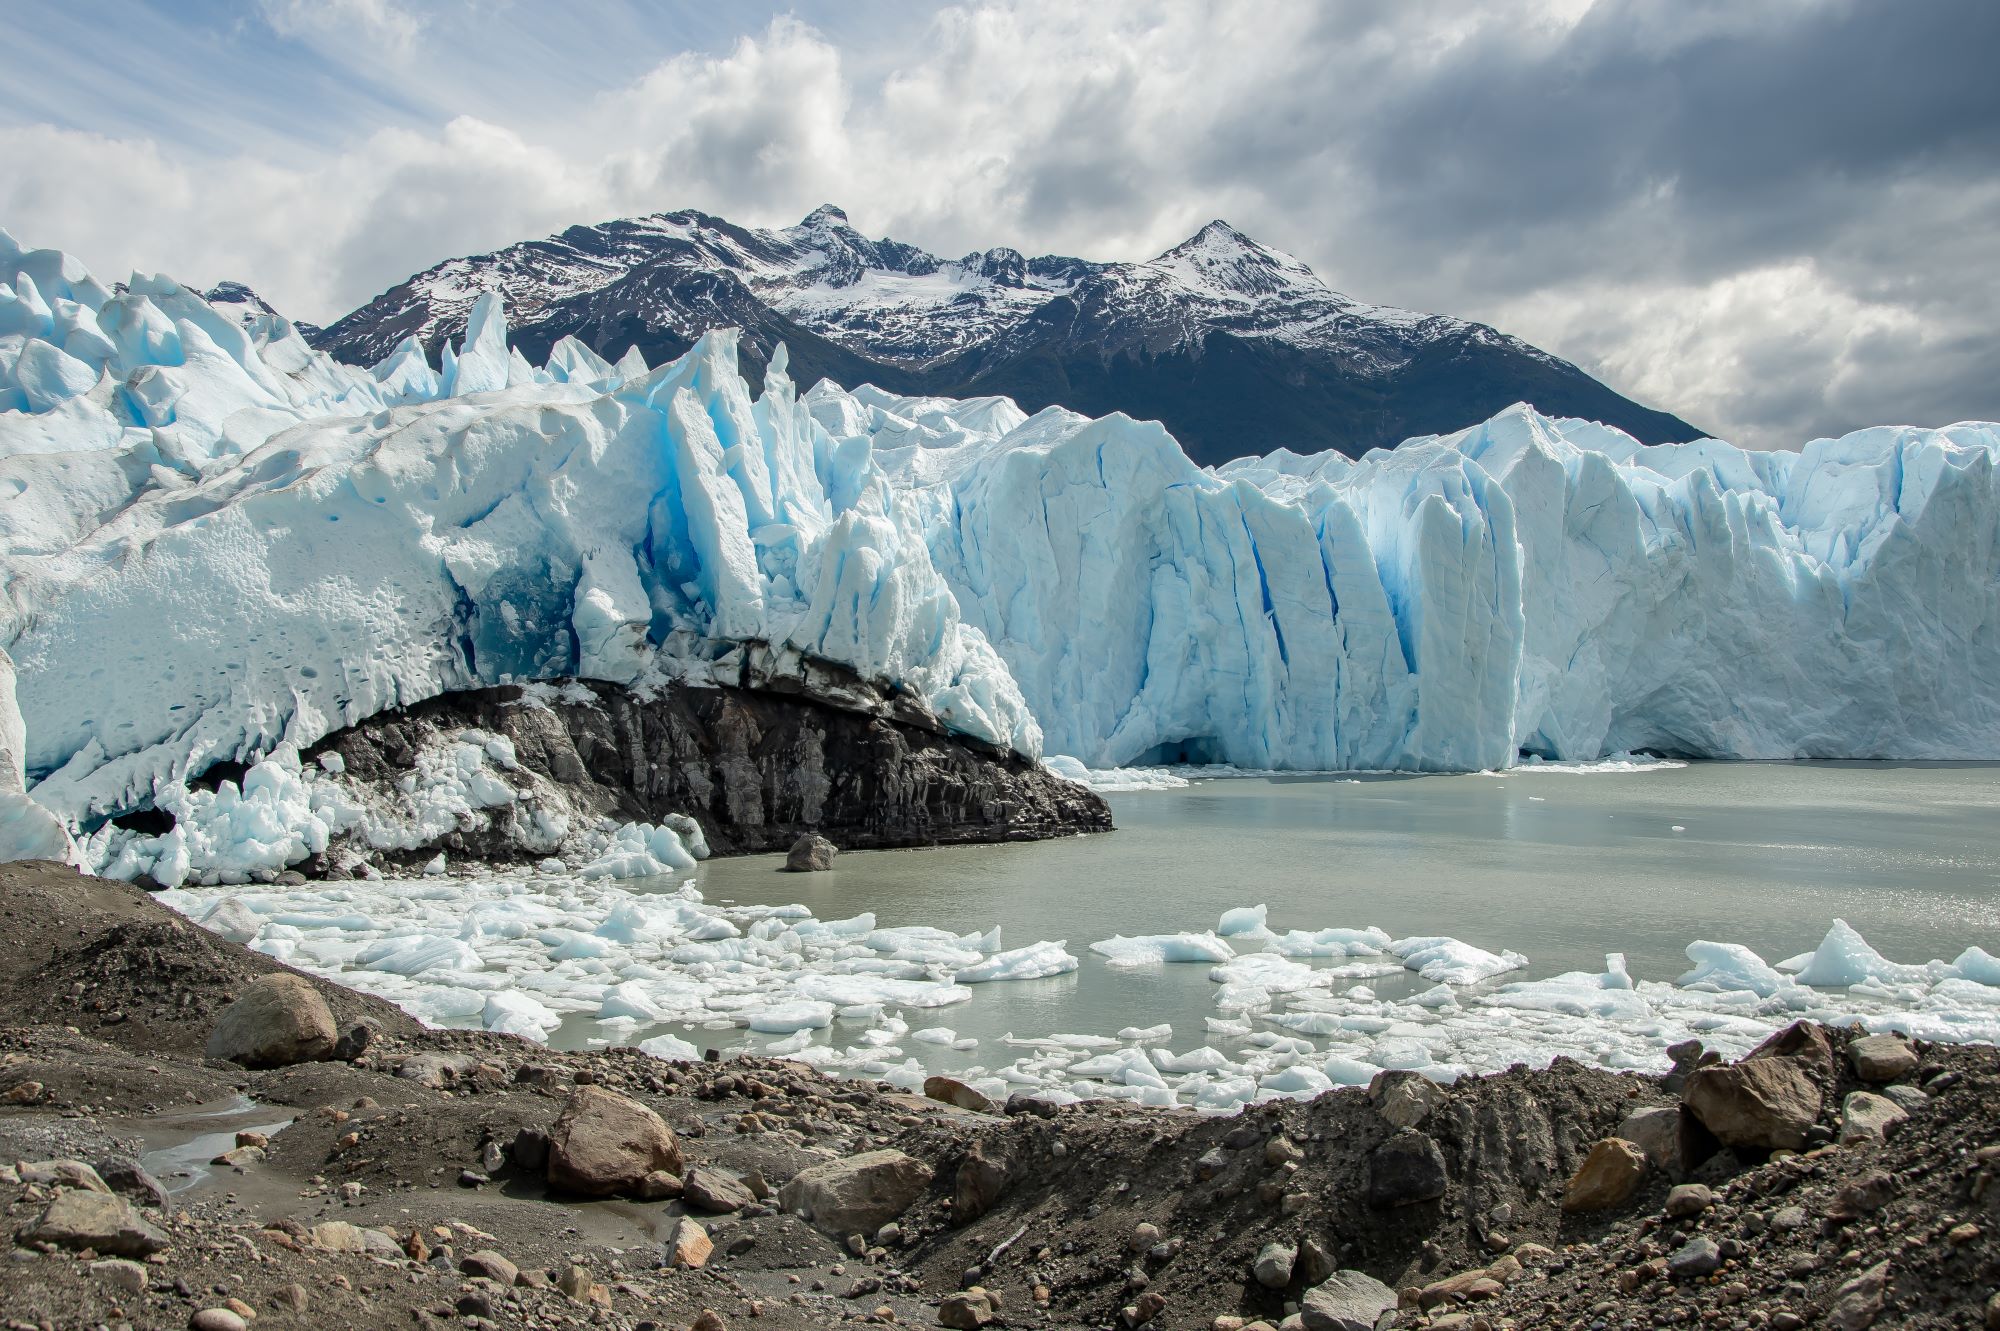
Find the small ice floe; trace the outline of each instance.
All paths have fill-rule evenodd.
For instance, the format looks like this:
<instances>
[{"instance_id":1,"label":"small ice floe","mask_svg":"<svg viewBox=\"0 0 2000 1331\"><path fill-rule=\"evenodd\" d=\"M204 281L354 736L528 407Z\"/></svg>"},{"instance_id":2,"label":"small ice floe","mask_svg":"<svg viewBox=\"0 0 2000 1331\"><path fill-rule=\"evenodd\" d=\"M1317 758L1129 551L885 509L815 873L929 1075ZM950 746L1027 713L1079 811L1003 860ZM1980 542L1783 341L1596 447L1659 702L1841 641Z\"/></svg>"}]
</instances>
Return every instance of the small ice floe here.
<instances>
[{"instance_id":1,"label":"small ice floe","mask_svg":"<svg viewBox=\"0 0 2000 1331\"><path fill-rule=\"evenodd\" d=\"M1227 961L1235 957L1234 949L1211 931L1200 933L1183 933L1127 937L1121 935L1091 943L1090 950L1106 958L1111 966L1125 968L1141 967L1166 963Z\"/></svg>"}]
</instances>

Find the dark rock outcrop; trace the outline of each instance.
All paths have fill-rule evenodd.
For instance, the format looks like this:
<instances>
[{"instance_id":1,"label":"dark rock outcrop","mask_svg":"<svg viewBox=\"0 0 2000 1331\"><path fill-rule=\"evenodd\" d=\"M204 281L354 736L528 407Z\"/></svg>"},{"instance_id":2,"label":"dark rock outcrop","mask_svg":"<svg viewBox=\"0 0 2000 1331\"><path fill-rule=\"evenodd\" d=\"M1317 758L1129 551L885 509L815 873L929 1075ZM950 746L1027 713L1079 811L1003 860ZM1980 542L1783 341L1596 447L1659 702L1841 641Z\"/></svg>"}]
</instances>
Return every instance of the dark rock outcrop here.
<instances>
[{"instance_id":1,"label":"dark rock outcrop","mask_svg":"<svg viewBox=\"0 0 2000 1331\"><path fill-rule=\"evenodd\" d=\"M804 691L673 686L649 694L591 680L531 688L507 686L449 694L370 719L323 740L308 756L337 751L349 777L387 789L408 772L425 746L470 727L509 738L522 769L557 787L570 808L621 820L659 822L671 814L694 817L715 853L783 852L805 834L820 834L849 850L1041 839L1111 829L1110 811L1096 794L1017 754L928 725L923 714L886 696L871 699L865 685L849 679L837 703ZM441 850L456 856L500 862L527 854L511 843L504 819L483 827L465 827L402 858L419 859Z\"/></svg>"}]
</instances>

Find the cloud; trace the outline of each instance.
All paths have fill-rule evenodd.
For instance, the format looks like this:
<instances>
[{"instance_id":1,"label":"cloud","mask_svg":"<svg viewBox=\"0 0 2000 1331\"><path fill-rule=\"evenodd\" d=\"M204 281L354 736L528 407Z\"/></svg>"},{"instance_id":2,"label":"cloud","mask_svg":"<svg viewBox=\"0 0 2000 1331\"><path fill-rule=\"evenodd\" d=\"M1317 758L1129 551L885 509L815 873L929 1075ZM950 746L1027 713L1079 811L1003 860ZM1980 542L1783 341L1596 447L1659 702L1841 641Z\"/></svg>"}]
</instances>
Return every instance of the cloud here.
<instances>
[{"instance_id":1,"label":"cloud","mask_svg":"<svg viewBox=\"0 0 2000 1331\"><path fill-rule=\"evenodd\" d=\"M2000 41L2000 10L1975 0L1776 0L1756 7L1702 0L1521 0L1475 8L1439 0L1361 0L1316 6L1198 0L1087 7L1047 0L960 4L913 25L902 6L843 5L733 31L664 31L656 10L606 1L589 27L540 6L454 0L419 10L383 0L266 0L268 26L326 66L325 89L363 88L347 138L276 153L262 137L230 153L155 143L144 125L0 124L0 218L28 243L61 244L97 266L166 268L197 282L237 276L300 316L326 320L437 260L612 216L693 205L753 225L788 224L822 201L843 204L857 226L953 255L994 246L1127 259L1158 252L1217 215L1300 257L1356 297L1481 318L1577 361L1619 389L1742 442L1768 446L1874 423L2000 416L1989 313L2000 304L2000 87L1982 67Z\"/></svg>"},{"instance_id":2,"label":"cloud","mask_svg":"<svg viewBox=\"0 0 2000 1331\"><path fill-rule=\"evenodd\" d=\"M423 20L394 0L258 0L258 7L266 22L281 36L301 39L317 46L359 43L375 54L402 59L414 51L424 27Z\"/></svg>"}]
</instances>

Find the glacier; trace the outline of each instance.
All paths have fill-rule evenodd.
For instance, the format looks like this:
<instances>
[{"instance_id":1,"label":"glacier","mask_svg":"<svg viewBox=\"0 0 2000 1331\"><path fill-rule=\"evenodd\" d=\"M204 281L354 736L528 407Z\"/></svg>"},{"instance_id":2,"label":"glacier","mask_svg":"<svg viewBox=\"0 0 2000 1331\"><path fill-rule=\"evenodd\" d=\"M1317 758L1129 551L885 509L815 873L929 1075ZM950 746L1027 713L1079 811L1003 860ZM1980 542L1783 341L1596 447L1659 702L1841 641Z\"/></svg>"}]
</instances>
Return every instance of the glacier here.
<instances>
[{"instance_id":1,"label":"glacier","mask_svg":"<svg viewBox=\"0 0 2000 1331\"><path fill-rule=\"evenodd\" d=\"M34 801L83 834L111 816L184 796L189 779L218 761L285 760L335 729L449 690L546 678L753 683L833 661L929 710L944 727L1081 773L1180 761L1280 770L1485 770L1637 752L1711 758L1993 758L2000 755L1995 466L2000 426L1878 427L1782 453L1747 452L1715 440L1648 447L1609 427L1516 406L1466 430L1351 459L1285 451L1204 470L1157 424L1050 409L1029 416L1007 399L916 399L823 381L801 394L779 354L753 397L725 331L656 369L629 355L615 366L568 338L537 368L508 347L505 309L490 292L436 368L412 340L366 371L313 352L281 315L214 305L163 275L107 286L59 250L27 250L0 231L0 645L17 665L18 765Z\"/></svg>"}]
</instances>

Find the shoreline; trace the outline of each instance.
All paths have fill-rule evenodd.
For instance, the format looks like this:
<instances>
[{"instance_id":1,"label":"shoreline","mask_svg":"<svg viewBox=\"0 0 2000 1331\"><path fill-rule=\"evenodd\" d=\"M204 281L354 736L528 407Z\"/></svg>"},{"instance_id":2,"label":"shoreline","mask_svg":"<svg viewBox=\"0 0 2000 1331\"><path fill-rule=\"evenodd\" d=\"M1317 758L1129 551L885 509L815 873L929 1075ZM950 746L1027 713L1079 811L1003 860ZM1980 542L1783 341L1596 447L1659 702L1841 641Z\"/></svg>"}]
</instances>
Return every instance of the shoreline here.
<instances>
[{"instance_id":1,"label":"shoreline","mask_svg":"<svg viewBox=\"0 0 2000 1331\"><path fill-rule=\"evenodd\" d=\"M0 1188L17 1245L0 1274L6 1312L85 1324L182 1327L230 1290L269 1327L379 1325L699 1326L825 1326L849 1320L935 1325L1222 1327L1309 1321L1316 1296L1352 1271L1389 1289L1394 1327L1654 1325L1660 1316L1741 1326L1976 1326L2000 1269L1986 1155L2000 1103L2000 1054L1985 1046L1916 1046L1910 1071L1888 1091L1911 1104L1886 1139L1838 1145L1846 1097L1862 1087L1835 1032L1823 1067L1809 1049L1764 1058L1825 1080L1804 1151L1787 1157L1675 1138L1686 1158L1644 1166L1621 1201L1602 1211L1563 1210L1574 1176L1638 1108L1679 1112L1680 1079L1591 1070L1565 1060L1436 1087L1409 1074L1222 1119L1103 1103L992 1114L817 1073L781 1059L672 1063L629 1049L558 1052L512 1036L425 1028L387 1004L309 977L342 1035L370 1031L345 1057L252 1071L202 1054L219 1015L260 977L295 973L188 923L135 889L43 864L0 868L0 906L15 943L0 971L0 1160L24 1162ZM139 1200L132 1209L167 1242L137 1277L65 1246L19 1239L65 1191L41 1163L64 1157L110 1163L168 1113L239 1094L286 1127L173 1199L174 1219ZM641 1103L670 1129L684 1158L678 1200L565 1196L531 1166L536 1142L589 1087ZM896 1214L851 1240L781 1204L785 1182L806 1171L880 1151L902 1152L925 1178ZM696 1267L660 1264L686 1219L713 1248ZM1685 1248L1704 1238L1718 1248L1715 1269L1694 1276L1672 1265ZM1708 1202L1683 1216L1662 1213L1682 1181L1710 1189ZM1869 1321L1836 1320L1836 1308L1880 1294ZM1800 1204L1811 1222L1786 1229L1772 1216ZM1880 1288L1847 1288L1887 1261Z\"/></svg>"}]
</instances>

